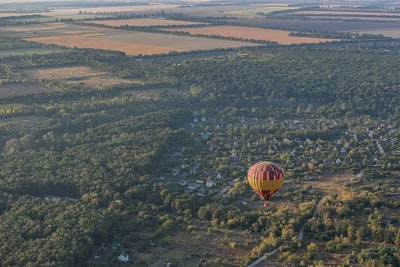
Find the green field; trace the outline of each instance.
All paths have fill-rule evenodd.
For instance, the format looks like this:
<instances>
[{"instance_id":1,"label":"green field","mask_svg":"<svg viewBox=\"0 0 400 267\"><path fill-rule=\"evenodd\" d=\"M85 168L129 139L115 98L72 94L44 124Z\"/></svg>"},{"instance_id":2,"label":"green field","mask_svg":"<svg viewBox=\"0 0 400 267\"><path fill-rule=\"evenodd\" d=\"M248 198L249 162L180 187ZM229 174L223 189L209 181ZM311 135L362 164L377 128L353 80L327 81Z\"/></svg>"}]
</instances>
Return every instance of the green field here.
<instances>
[{"instance_id":1,"label":"green field","mask_svg":"<svg viewBox=\"0 0 400 267\"><path fill-rule=\"evenodd\" d=\"M17 56L32 55L36 54L40 55L56 53L60 53L66 50L60 47L55 47L51 49L45 48L36 47L34 48L12 49L4 50L0 50L0 57Z\"/></svg>"},{"instance_id":2,"label":"green field","mask_svg":"<svg viewBox=\"0 0 400 267\"><path fill-rule=\"evenodd\" d=\"M241 10L229 10L222 12L225 14L230 16L234 16L240 18L252 18L260 14L267 14L278 11L283 11L288 10L288 11L293 9L295 8L284 6L254 6L254 7L239 9Z\"/></svg>"}]
</instances>

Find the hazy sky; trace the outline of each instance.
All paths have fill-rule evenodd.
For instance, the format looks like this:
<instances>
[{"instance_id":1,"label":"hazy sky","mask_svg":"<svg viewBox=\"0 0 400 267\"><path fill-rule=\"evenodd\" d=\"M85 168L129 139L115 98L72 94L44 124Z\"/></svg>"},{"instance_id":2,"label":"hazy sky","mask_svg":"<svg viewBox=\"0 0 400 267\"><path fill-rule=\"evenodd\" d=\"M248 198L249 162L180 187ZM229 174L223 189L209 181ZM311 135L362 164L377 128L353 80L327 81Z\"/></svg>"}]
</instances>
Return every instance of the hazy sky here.
<instances>
[{"instance_id":1,"label":"hazy sky","mask_svg":"<svg viewBox=\"0 0 400 267\"><path fill-rule=\"evenodd\" d=\"M78 0L0 0L0 3L20 3L27 2L31 3L38 2L62 2L73 1L77 1L78 3Z\"/></svg>"},{"instance_id":2,"label":"hazy sky","mask_svg":"<svg viewBox=\"0 0 400 267\"><path fill-rule=\"evenodd\" d=\"M75 0L0 0L0 4L5 3L25 3L30 2L28 3L41 2L62 2L73 1L77 1Z\"/></svg>"}]
</instances>

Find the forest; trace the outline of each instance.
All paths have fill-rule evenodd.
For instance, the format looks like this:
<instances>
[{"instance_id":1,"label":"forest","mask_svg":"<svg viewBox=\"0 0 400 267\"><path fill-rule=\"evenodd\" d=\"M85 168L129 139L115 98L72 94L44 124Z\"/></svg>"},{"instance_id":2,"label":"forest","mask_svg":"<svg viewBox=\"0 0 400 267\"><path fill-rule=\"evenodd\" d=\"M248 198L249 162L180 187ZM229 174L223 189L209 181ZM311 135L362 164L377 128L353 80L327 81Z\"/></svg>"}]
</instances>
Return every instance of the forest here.
<instances>
[{"instance_id":1,"label":"forest","mask_svg":"<svg viewBox=\"0 0 400 267\"><path fill-rule=\"evenodd\" d=\"M265 255L264 263L285 266L400 266L400 192L398 179L400 175L400 42L395 39L361 39L332 43L282 46L267 44L258 47L208 51L197 51L156 56L133 57L117 51L55 47L1 36L0 49L46 49L51 52L4 56L0 60L0 90L11 85L23 88L35 83L50 91L12 95L0 93L0 259L2 266L160 266L169 263L173 266L246 266ZM246 181L246 172L249 166L260 160L270 160L279 163L285 170L285 182L265 209ZM28 75L33 69L84 66L112 77L141 82L113 85L102 89L85 86L84 80L80 83L69 83L73 78L60 79ZM276 247L278 253L269 254Z\"/></svg>"}]
</instances>

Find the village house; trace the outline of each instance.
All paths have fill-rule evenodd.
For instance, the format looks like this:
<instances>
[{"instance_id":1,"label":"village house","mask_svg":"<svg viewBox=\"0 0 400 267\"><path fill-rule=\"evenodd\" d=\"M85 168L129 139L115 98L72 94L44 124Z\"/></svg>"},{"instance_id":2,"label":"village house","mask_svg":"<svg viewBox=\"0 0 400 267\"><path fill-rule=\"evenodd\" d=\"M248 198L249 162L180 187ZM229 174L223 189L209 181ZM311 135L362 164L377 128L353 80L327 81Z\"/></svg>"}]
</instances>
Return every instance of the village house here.
<instances>
[{"instance_id":1,"label":"village house","mask_svg":"<svg viewBox=\"0 0 400 267\"><path fill-rule=\"evenodd\" d=\"M123 262L125 263L129 261L129 255L127 253L123 252L119 255L118 260L120 261L118 262Z\"/></svg>"}]
</instances>

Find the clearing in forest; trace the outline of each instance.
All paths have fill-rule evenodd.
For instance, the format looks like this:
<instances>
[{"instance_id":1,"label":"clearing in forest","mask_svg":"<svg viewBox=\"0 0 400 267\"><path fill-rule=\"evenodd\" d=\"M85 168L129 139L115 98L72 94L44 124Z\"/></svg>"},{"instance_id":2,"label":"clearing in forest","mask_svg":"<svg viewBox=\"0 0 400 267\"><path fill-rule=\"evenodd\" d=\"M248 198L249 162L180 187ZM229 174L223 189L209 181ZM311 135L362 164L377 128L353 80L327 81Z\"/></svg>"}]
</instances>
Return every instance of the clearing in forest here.
<instances>
[{"instance_id":1,"label":"clearing in forest","mask_svg":"<svg viewBox=\"0 0 400 267\"><path fill-rule=\"evenodd\" d=\"M137 83L139 81L134 81L130 80L111 77L108 73L104 72L100 72L93 70L88 67L80 66L74 67L45 68L32 69L24 73L31 77L38 79L43 79L54 80L59 81L65 84L74 85L80 85L85 86L90 88L94 88L103 89L116 85Z\"/></svg>"},{"instance_id":2,"label":"clearing in forest","mask_svg":"<svg viewBox=\"0 0 400 267\"><path fill-rule=\"evenodd\" d=\"M54 91L42 85L36 83L30 82L21 82L19 83L1 83L0 86L0 97L5 97L19 95L27 95L41 93L47 93L52 91Z\"/></svg>"},{"instance_id":3,"label":"clearing in forest","mask_svg":"<svg viewBox=\"0 0 400 267\"><path fill-rule=\"evenodd\" d=\"M311 186L312 188L327 194L333 193L342 194L350 190L350 189L345 186L345 184L355 180L356 176L355 175L345 174L341 174L339 175L326 176L321 178L317 178L314 180L309 180L304 182L304 186Z\"/></svg>"}]
</instances>

